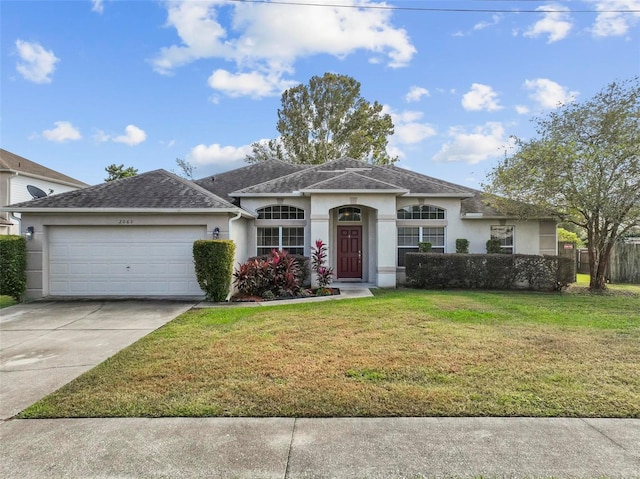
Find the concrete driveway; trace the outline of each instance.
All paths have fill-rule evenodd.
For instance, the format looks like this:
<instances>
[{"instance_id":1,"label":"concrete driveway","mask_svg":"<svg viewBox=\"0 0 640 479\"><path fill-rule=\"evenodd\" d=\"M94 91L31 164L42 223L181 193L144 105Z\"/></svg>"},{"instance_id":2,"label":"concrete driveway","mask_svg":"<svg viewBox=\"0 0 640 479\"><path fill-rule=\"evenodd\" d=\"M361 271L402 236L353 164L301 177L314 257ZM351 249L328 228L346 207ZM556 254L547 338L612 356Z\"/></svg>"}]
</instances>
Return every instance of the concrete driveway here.
<instances>
[{"instance_id":1,"label":"concrete driveway","mask_svg":"<svg viewBox=\"0 0 640 479\"><path fill-rule=\"evenodd\" d=\"M3 420L11 417L132 343L194 306L195 302L182 302L151 300L126 300L122 301L68 301L36 302L0 309L0 416Z\"/></svg>"}]
</instances>

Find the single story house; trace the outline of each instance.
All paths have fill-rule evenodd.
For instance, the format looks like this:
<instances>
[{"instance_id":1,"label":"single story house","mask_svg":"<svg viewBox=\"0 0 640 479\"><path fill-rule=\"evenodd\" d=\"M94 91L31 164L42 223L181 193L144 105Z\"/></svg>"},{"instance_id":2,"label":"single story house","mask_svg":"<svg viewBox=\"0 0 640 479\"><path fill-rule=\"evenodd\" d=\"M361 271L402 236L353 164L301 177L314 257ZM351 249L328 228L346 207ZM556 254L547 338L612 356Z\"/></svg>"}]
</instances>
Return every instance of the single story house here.
<instances>
[{"instance_id":1,"label":"single story house","mask_svg":"<svg viewBox=\"0 0 640 479\"><path fill-rule=\"evenodd\" d=\"M278 249L309 256L315 240L322 239L328 246L328 264L334 267L338 282L361 282L391 289L404 280L404 260L407 252L417 251L419 242L430 241L434 252L455 253L456 238L469 239L471 253L485 253L487 239L498 238L506 253L557 254L556 223L548 218L525 221L502 215L484 203L482 192L390 165L374 166L354 159L344 158L318 165L298 165L269 160L191 182L162 169L62 194L11 205L9 211L22 214L23 226L34 228L35 235L28 243L28 297L59 296L198 296L202 294L195 279L192 256L192 242L198 239L232 239L236 246L236 263Z\"/></svg>"},{"instance_id":2,"label":"single story house","mask_svg":"<svg viewBox=\"0 0 640 479\"><path fill-rule=\"evenodd\" d=\"M87 184L56 171L0 148L0 208L12 204L23 202L37 196L42 196L60 193L86 187ZM12 215L9 211L0 211L0 235L21 233L19 214Z\"/></svg>"}]
</instances>

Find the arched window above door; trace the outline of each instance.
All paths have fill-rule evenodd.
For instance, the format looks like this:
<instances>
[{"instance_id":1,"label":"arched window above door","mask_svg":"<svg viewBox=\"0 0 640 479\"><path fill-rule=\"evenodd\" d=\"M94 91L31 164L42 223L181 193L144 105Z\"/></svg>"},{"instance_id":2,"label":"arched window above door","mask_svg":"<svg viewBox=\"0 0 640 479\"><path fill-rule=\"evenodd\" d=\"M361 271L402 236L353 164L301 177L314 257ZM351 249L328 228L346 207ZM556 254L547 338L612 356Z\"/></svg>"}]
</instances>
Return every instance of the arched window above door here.
<instances>
[{"instance_id":1,"label":"arched window above door","mask_svg":"<svg viewBox=\"0 0 640 479\"><path fill-rule=\"evenodd\" d=\"M343 207L338 209L338 222L360 222L362 218L361 208L356 207Z\"/></svg>"}]
</instances>

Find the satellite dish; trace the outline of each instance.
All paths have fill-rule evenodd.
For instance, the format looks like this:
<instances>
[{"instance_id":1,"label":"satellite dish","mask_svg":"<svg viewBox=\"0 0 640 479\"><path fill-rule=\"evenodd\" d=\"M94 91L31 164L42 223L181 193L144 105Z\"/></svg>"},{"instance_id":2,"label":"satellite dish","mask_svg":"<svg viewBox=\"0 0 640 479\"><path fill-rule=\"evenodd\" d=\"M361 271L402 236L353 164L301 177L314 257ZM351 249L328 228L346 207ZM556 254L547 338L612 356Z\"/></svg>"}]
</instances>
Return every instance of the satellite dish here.
<instances>
[{"instance_id":1,"label":"satellite dish","mask_svg":"<svg viewBox=\"0 0 640 479\"><path fill-rule=\"evenodd\" d=\"M41 189L35 186L31 185L27 185L27 189L28 191L31 195L33 199L42 198L47 196L47 194Z\"/></svg>"}]
</instances>

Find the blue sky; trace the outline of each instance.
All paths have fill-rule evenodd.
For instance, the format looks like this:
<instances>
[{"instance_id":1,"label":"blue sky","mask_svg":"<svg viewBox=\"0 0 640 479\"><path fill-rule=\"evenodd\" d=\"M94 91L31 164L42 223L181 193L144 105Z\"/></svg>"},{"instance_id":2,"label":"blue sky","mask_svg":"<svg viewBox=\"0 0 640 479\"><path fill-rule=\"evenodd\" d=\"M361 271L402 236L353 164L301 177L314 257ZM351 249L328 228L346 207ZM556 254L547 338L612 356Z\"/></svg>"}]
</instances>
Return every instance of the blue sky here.
<instances>
[{"instance_id":1,"label":"blue sky","mask_svg":"<svg viewBox=\"0 0 640 479\"><path fill-rule=\"evenodd\" d=\"M399 166L467 186L478 187L508 147L512 134L526 139L535 134L531 118L545 114L563 102L588 99L611 82L640 75L640 0L538 1L445 0L404 1L332 0L295 2L189 1L0 1L1 38L1 147L93 185L103 181L107 164L125 164L142 172L160 168L177 171L176 158L187 159L195 168L195 178L242 166L252 142L275 137L281 91L329 71L349 75L360 81L362 97L382 103L393 118L397 133L390 139L389 152L400 157ZM440 9L503 11L444 11Z\"/></svg>"}]
</instances>

